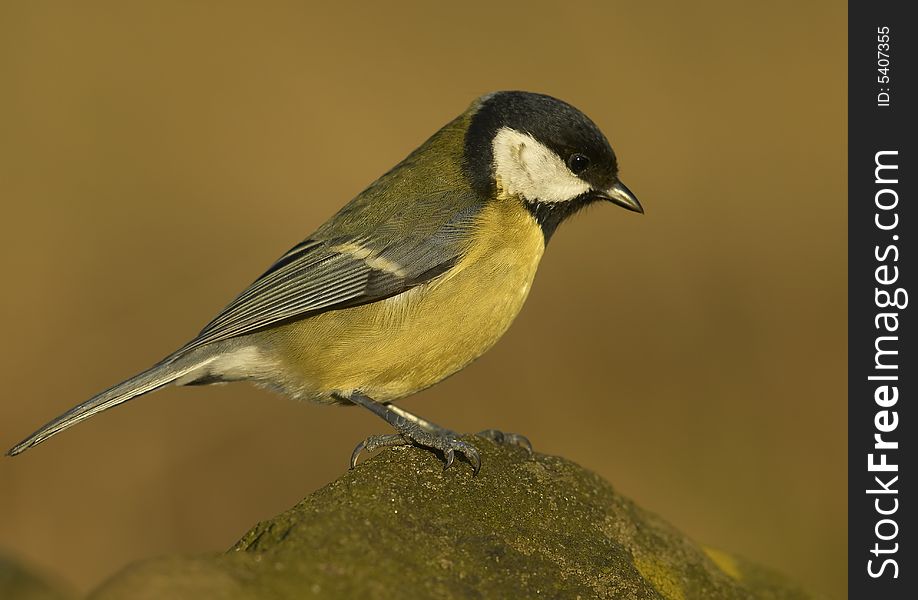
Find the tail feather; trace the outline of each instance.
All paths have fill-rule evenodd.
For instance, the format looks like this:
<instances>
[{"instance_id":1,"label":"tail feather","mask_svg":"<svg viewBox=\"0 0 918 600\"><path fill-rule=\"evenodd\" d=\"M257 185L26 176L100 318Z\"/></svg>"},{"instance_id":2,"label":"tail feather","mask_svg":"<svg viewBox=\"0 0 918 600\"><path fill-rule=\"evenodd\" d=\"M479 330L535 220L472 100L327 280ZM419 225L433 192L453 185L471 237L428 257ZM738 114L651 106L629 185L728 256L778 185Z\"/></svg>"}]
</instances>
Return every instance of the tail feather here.
<instances>
[{"instance_id":1,"label":"tail feather","mask_svg":"<svg viewBox=\"0 0 918 600\"><path fill-rule=\"evenodd\" d=\"M7 452L7 456L15 456L72 426L101 412L176 381L211 362L215 357L211 356L194 360L187 357L170 357L147 370L98 394L90 399L78 405L46 424Z\"/></svg>"}]
</instances>

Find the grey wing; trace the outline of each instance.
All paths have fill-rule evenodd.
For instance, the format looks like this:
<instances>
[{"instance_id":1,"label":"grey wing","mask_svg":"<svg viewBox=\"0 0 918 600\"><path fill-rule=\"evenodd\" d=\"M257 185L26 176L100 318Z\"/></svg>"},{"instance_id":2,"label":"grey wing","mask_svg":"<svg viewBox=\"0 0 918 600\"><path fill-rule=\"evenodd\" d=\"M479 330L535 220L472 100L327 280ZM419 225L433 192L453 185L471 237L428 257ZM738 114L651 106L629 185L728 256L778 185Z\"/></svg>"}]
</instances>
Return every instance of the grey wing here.
<instances>
[{"instance_id":1,"label":"grey wing","mask_svg":"<svg viewBox=\"0 0 918 600\"><path fill-rule=\"evenodd\" d=\"M312 236L291 249L245 290L199 333L180 353L209 343L251 333L289 320L373 302L401 293L433 279L451 267L465 251L469 230L480 207L476 202L445 202L441 196L437 207L452 206L452 210L439 210L416 222L411 222L411 215L389 214L383 223L364 223L368 230L357 236L353 223L346 218L347 207ZM335 220L342 216L341 227L335 227Z\"/></svg>"}]
</instances>

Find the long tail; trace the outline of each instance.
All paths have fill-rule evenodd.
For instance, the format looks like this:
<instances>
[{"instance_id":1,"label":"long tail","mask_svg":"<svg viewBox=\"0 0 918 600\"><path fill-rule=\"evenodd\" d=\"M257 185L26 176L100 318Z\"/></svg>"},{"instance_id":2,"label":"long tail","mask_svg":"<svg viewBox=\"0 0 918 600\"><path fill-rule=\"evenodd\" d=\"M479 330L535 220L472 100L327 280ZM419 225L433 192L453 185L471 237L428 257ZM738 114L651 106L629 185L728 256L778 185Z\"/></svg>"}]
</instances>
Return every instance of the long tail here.
<instances>
[{"instance_id":1,"label":"long tail","mask_svg":"<svg viewBox=\"0 0 918 600\"><path fill-rule=\"evenodd\" d=\"M199 357L181 356L171 356L153 367L100 393L49 422L7 452L7 456L15 456L72 426L101 412L169 384L203 367L214 359L214 356Z\"/></svg>"}]
</instances>

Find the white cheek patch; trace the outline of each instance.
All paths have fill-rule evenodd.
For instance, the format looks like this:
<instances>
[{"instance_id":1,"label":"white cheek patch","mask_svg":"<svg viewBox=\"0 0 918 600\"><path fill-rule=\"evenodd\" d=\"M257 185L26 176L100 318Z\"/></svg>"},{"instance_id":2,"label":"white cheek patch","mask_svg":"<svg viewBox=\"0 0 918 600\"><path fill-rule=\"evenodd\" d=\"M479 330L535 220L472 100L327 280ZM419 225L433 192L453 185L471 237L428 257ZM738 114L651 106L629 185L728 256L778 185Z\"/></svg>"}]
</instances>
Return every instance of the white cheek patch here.
<instances>
[{"instance_id":1,"label":"white cheek patch","mask_svg":"<svg viewBox=\"0 0 918 600\"><path fill-rule=\"evenodd\" d=\"M498 187L507 194L520 196L530 201L551 202L563 202L571 200L591 190L588 184L573 174L557 154L528 134L520 132L508 127L503 127L496 134L492 143L494 172Z\"/></svg>"}]
</instances>

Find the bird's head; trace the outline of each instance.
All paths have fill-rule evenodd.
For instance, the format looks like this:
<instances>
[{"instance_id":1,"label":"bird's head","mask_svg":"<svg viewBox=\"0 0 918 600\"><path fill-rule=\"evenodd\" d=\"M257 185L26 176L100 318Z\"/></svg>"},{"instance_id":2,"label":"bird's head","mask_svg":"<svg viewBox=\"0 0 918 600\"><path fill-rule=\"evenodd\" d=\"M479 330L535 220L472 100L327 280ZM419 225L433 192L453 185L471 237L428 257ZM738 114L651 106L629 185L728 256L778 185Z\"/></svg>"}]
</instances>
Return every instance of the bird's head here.
<instances>
[{"instance_id":1,"label":"bird's head","mask_svg":"<svg viewBox=\"0 0 918 600\"><path fill-rule=\"evenodd\" d=\"M478 192L484 194L513 196L523 201L541 225L547 240L562 220L588 204L599 201L608 201L632 211L643 213L643 208L637 199L619 179L617 159L607 139L592 120L571 105L546 95L525 92L509 91L490 94L479 98L471 109L472 113L465 139L465 162L467 174Z\"/></svg>"}]
</instances>

